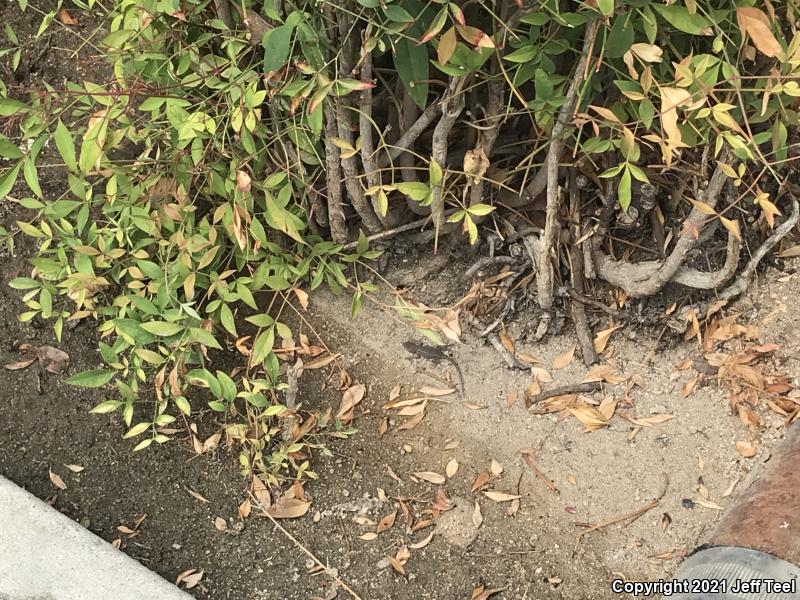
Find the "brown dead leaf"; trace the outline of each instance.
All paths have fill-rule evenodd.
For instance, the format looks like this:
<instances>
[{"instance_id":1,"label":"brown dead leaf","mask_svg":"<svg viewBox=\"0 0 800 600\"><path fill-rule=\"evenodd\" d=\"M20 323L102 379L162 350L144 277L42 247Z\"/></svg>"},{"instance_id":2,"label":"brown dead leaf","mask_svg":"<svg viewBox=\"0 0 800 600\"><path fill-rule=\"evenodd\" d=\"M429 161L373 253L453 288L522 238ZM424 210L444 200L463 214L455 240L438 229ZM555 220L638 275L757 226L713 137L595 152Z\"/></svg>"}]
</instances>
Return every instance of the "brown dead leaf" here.
<instances>
[{"instance_id":1,"label":"brown dead leaf","mask_svg":"<svg viewBox=\"0 0 800 600\"><path fill-rule=\"evenodd\" d=\"M252 509L252 504L248 497L238 507L238 513L239 517L243 520L248 518L251 513Z\"/></svg>"},{"instance_id":2,"label":"brown dead leaf","mask_svg":"<svg viewBox=\"0 0 800 600\"><path fill-rule=\"evenodd\" d=\"M36 358L27 359L18 361L4 365L4 368L8 370L20 370L26 368L35 362Z\"/></svg>"},{"instance_id":3,"label":"brown dead leaf","mask_svg":"<svg viewBox=\"0 0 800 600\"><path fill-rule=\"evenodd\" d=\"M448 479L449 479L455 476L459 468L459 462L453 457L446 465L445 473Z\"/></svg>"},{"instance_id":4,"label":"brown dead leaf","mask_svg":"<svg viewBox=\"0 0 800 600\"><path fill-rule=\"evenodd\" d=\"M251 489L253 496L260 505L265 508L269 507L271 504L271 496L267 487L258 475L253 475L251 486Z\"/></svg>"},{"instance_id":5,"label":"brown dead leaf","mask_svg":"<svg viewBox=\"0 0 800 600\"><path fill-rule=\"evenodd\" d=\"M771 24L767 15L760 9L753 7L740 7L736 9L737 15L737 19L740 30L750 36L754 46L762 53L769 57L777 57L783 52L782 47L772 32Z\"/></svg>"},{"instance_id":6,"label":"brown dead leaf","mask_svg":"<svg viewBox=\"0 0 800 600\"><path fill-rule=\"evenodd\" d=\"M203 503L209 503L209 500L208 500L203 496L199 493L188 487L185 487L186 491L193 497L199 501Z\"/></svg>"},{"instance_id":7,"label":"brown dead leaf","mask_svg":"<svg viewBox=\"0 0 800 600\"><path fill-rule=\"evenodd\" d=\"M336 418L341 420L344 422L348 422L352 420L352 414L354 407L362 401L365 395L366 387L364 384L357 384L350 387L344 392L339 409L336 414Z\"/></svg>"},{"instance_id":8,"label":"brown dead leaf","mask_svg":"<svg viewBox=\"0 0 800 600\"><path fill-rule=\"evenodd\" d=\"M552 368L556 370L563 368L567 366L573 361L576 348L574 343L568 350L561 354L556 357L553 361Z\"/></svg>"},{"instance_id":9,"label":"brown dead leaf","mask_svg":"<svg viewBox=\"0 0 800 600\"><path fill-rule=\"evenodd\" d=\"M340 355L338 354L328 355L328 356L316 359L310 362L304 364L304 369L309 370L313 370L320 369L335 361Z\"/></svg>"},{"instance_id":10,"label":"brown dead leaf","mask_svg":"<svg viewBox=\"0 0 800 600\"><path fill-rule=\"evenodd\" d=\"M67 26L75 26L79 24L77 20L71 15L67 9L62 7L59 11L58 14L59 21L63 24Z\"/></svg>"},{"instance_id":11,"label":"brown dead leaf","mask_svg":"<svg viewBox=\"0 0 800 600\"><path fill-rule=\"evenodd\" d=\"M435 531L431 531L429 535L426 538L416 543L408 545L410 549L421 549L427 546L432 540Z\"/></svg>"},{"instance_id":12,"label":"brown dead leaf","mask_svg":"<svg viewBox=\"0 0 800 600\"><path fill-rule=\"evenodd\" d=\"M221 433L215 433L205 440L202 447L202 452L204 453L213 451L217 448L221 439Z\"/></svg>"},{"instance_id":13,"label":"brown dead leaf","mask_svg":"<svg viewBox=\"0 0 800 600\"><path fill-rule=\"evenodd\" d=\"M611 335L618 329L621 328L621 325L617 325L604 330L597 333L595 337L593 342L595 350L598 354L602 354L605 350Z\"/></svg>"},{"instance_id":14,"label":"brown dead leaf","mask_svg":"<svg viewBox=\"0 0 800 600\"><path fill-rule=\"evenodd\" d=\"M185 589L191 589L197 586L201 580L204 574L204 570L190 569L178 575L175 585L177 586L181 586Z\"/></svg>"},{"instance_id":15,"label":"brown dead leaf","mask_svg":"<svg viewBox=\"0 0 800 600\"><path fill-rule=\"evenodd\" d=\"M691 394L698 382L699 377L694 377L686 382L683 387L681 393L681 398L686 398Z\"/></svg>"},{"instance_id":16,"label":"brown dead leaf","mask_svg":"<svg viewBox=\"0 0 800 600\"><path fill-rule=\"evenodd\" d=\"M757 453L756 448L749 442L744 441L736 442L736 448L740 455L746 458L750 458L754 457Z\"/></svg>"},{"instance_id":17,"label":"brown dead leaf","mask_svg":"<svg viewBox=\"0 0 800 600\"><path fill-rule=\"evenodd\" d=\"M499 334L499 338L502 346L510 353L513 355L515 353L515 349L514 344L507 332L504 326Z\"/></svg>"},{"instance_id":18,"label":"brown dead leaf","mask_svg":"<svg viewBox=\"0 0 800 600\"><path fill-rule=\"evenodd\" d=\"M491 458L490 469L490 473L496 477L500 476L503 473L504 469L503 465L496 460Z\"/></svg>"},{"instance_id":19,"label":"brown dead leaf","mask_svg":"<svg viewBox=\"0 0 800 600\"><path fill-rule=\"evenodd\" d=\"M223 532L227 530L228 526L227 521L223 518L218 516L214 519L213 523L215 528L219 531Z\"/></svg>"},{"instance_id":20,"label":"brown dead leaf","mask_svg":"<svg viewBox=\"0 0 800 600\"><path fill-rule=\"evenodd\" d=\"M520 506L520 499L513 499L506 510L506 516L510 517L514 517L519 510Z\"/></svg>"},{"instance_id":21,"label":"brown dead leaf","mask_svg":"<svg viewBox=\"0 0 800 600\"><path fill-rule=\"evenodd\" d=\"M373 532L367 532L357 537L365 541L372 541L376 539L377 539L378 535L377 533Z\"/></svg>"},{"instance_id":22,"label":"brown dead leaf","mask_svg":"<svg viewBox=\"0 0 800 600\"><path fill-rule=\"evenodd\" d=\"M85 468L85 467L80 465L74 464L65 464L64 466L74 473L78 473L82 472Z\"/></svg>"},{"instance_id":23,"label":"brown dead leaf","mask_svg":"<svg viewBox=\"0 0 800 600\"><path fill-rule=\"evenodd\" d=\"M580 406L568 409L570 413L578 419L586 428L587 432L596 430L596 429L604 427L608 424L607 420L597 410L590 406L586 405L578 405Z\"/></svg>"},{"instance_id":24,"label":"brown dead leaf","mask_svg":"<svg viewBox=\"0 0 800 600\"><path fill-rule=\"evenodd\" d=\"M517 391L512 391L507 394L506 401L506 405L508 409L512 408L518 397L518 395Z\"/></svg>"},{"instance_id":25,"label":"brown dead leaf","mask_svg":"<svg viewBox=\"0 0 800 600\"><path fill-rule=\"evenodd\" d=\"M379 534L387 530L392 528L396 520L397 514L397 509L382 519L378 524L376 530L376 534Z\"/></svg>"},{"instance_id":26,"label":"brown dead leaf","mask_svg":"<svg viewBox=\"0 0 800 600\"><path fill-rule=\"evenodd\" d=\"M491 478L491 474L488 472L481 472L476 478L473 484L471 490L471 494L481 489L488 483Z\"/></svg>"},{"instance_id":27,"label":"brown dead leaf","mask_svg":"<svg viewBox=\"0 0 800 600\"><path fill-rule=\"evenodd\" d=\"M57 488L61 490L66 490L67 487L62 478L51 470L49 472L49 477L53 485Z\"/></svg>"},{"instance_id":28,"label":"brown dead leaf","mask_svg":"<svg viewBox=\"0 0 800 600\"><path fill-rule=\"evenodd\" d=\"M276 519L288 519L301 517L310 509L311 502L298 499L299 498L288 498L282 497L265 511L268 515Z\"/></svg>"},{"instance_id":29,"label":"brown dead leaf","mask_svg":"<svg viewBox=\"0 0 800 600\"><path fill-rule=\"evenodd\" d=\"M399 430L411 430L418 426L424 418L426 413L424 411L409 419L401 425L396 428Z\"/></svg>"},{"instance_id":30,"label":"brown dead leaf","mask_svg":"<svg viewBox=\"0 0 800 600\"><path fill-rule=\"evenodd\" d=\"M432 396L437 397L449 395L454 393L457 391L453 388L437 388L425 386L417 390L422 394L428 396Z\"/></svg>"},{"instance_id":31,"label":"brown dead leaf","mask_svg":"<svg viewBox=\"0 0 800 600\"><path fill-rule=\"evenodd\" d=\"M708 500L710 496L709 490L705 485L702 477L698 477L698 491L702 497L706 500Z\"/></svg>"},{"instance_id":32,"label":"brown dead leaf","mask_svg":"<svg viewBox=\"0 0 800 600\"><path fill-rule=\"evenodd\" d=\"M440 485L446 483L446 478L440 474L434 472L428 471L423 472L414 472L413 475L418 478L436 485Z\"/></svg>"},{"instance_id":33,"label":"brown dead leaf","mask_svg":"<svg viewBox=\"0 0 800 600\"><path fill-rule=\"evenodd\" d=\"M292 290L299 302L304 311L308 311L309 302L309 298L308 293L303 290L299 288L293 288Z\"/></svg>"},{"instance_id":34,"label":"brown dead leaf","mask_svg":"<svg viewBox=\"0 0 800 600\"><path fill-rule=\"evenodd\" d=\"M495 502L505 502L521 498L521 496L495 491L484 491L483 494L490 499Z\"/></svg>"},{"instance_id":35,"label":"brown dead leaf","mask_svg":"<svg viewBox=\"0 0 800 600\"><path fill-rule=\"evenodd\" d=\"M379 437L383 437L384 434L388 431L389 425L389 419L388 417L384 417L380 422L378 428L378 433Z\"/></svg>"},{"instance_id":36,"label":"brown dead leaf","mask_svg":"<svg viewBox=\"0 0 800 600\"><path fill-rule=\"evenodd\" d=\"M549 383L553 382L553 378L551 374L545 369L540 367L531 367L531 375L537 380L541 383Z\"/></svg>"},{"instance_id":37,"label":"brown dead leaf","mask_svg":"<svg viewBox=\"0 0 800 600\"><path fill-rule=\"evenodd\" d=\"M666 530L669 526L671 522L671 517L668 513L664 512L663 514L662 512L661 523L661 527L663 531L667 531Z\"/></svg>"},{"instance_id":38,"label":"brown dead leaf","mask_svg":"<svg viewBox=\"0 0 800 600\"><path fill-rule=\"evenodd\" d=\"M474 506L474 508L472 516L472 520L473 524L476 529L480 528L480 527L483 522L483 518L479 502L476 499Z\"/></svg>"},{"instance_id":39,"label":"brown dead leaf","mask_svg":"<svg viewBox=\"0 0 800 600\"><path fill-rule=\"evenodd\" d=\"M499 593L503 589L487 589L482 585L472 591L471 600L487 600L495 594Z\"/></svg>"}]
</instances>

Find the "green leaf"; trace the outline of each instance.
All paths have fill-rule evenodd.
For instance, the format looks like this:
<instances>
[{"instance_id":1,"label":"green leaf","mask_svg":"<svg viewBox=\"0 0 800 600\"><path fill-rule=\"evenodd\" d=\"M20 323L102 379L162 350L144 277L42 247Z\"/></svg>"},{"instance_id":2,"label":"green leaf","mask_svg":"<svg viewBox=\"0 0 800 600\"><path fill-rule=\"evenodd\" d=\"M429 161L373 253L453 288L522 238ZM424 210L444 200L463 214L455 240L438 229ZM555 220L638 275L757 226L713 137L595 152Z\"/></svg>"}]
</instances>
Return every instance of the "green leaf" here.
<instances>
[{"instance_id":1,"label":"green leaf","mask_svg":"<svg viewBox=\"0 0 800 600\"><path fill-rule=\"evenodd\" d=\"M116 372L112 370L102 369L94 369L85 371L72 376L65 380L67 384L80 387L93 388L97 388L102 386L109 382L114 376Z\"/></svg>"},{"instance_id":2,"label":"green leaf","mask_svg":"<svg viewBox=\"0 0 800 600\"><path fill-rule=\"evenodd\" d=\"M140 357L147 362L155 365L159 365L163 363L166 359L165 357L151 350L143 348L136 348L135 353Z\"/></svg>"},{"instance_id":3,"label":"green leaf","mask_svg":"<svg viewBox=\"0 0 800 600\"><path fill-rule=\"evenodd\" d=\"M81 172L85 175L93 170L101 155L105 141L108 125L108 117L102 117L92 124L85 134L81 145L79 161L79 165Z\"/></svg>"},{"instance_id":4,"label":"green leaf","mask_svg":"<svg viewBox=\"0 0 800 600\"><path fill-rule=\"evenodd\" d=\"M425 45L417 45L412 39L402 38L394 44L393 60L399 76L410 96L420 109L425 109L427 104L428 90L429 68L427 48Z\"/></svg>"},{"instance_id":5,"label":"green leaf","mask_svg":"<svg viewBox=\"0 0 800 600\"><path fill-rule=\"evenodd\" d=\"M223 303L220 310L220 321L224 328L232 335L238 337L238 335L232 311L228 304Z\"/></svg>"},{"instance_id":6,"label":"green leaf","mask_svg":"<svg viewBox=\"0 0 800 600\"><path fill-rule=\"evenodd\" d=\"M428 185L422 182L401 182L401 183L394 184L398 191L416 201L423 201L431 191Z\"/></svg>"},{"instance_id":7,"label":"green leaf","mask_svg":"<svg viewBox=\"0 0 800 600\"><path fill-rule=\"evenodd\" d=\"M148 321L150 322L141 323L141 328L154 335L168 337L177 334L185 329L184 325L180 324L163 321Z\"/></svg>"},{"instance_id":8,"label":"green leaf","mask_svg":"<svg viewBox=\"0 0 800 600\"><path fill-rule=\"evenodd\" d=\"M711 32L711 22L699 13L691 14L686 7L678 4L666 5L651 2L650 6L654 9L667 21L674 27L679 30L692 35L704 35Z\"/></svg>"},{"instance_id":9,"label":"green leaf","mask_svg":"<svg viewBox=\"0 0 800 600\"><path fill-rule=\"evenodd\" d=\"M182 396L177 396L179 397L172 398L176 406L180 411L182 413L188 416L191 415L191 407L189 402L186 397Z\"/></svg>"},{"instance_id":10,"label":"green leaf","mask_svg":"<svg viewBox=\"0 0 800 600\"><path fill-rule=\"evenodd\" d=\"M598 8L603 16L608 16L612 15L614 11L614 0L597 0L597 4Z\"/></svg>"},{"instance_id":11,"label":"green leaf","mask_svg":"<svg viewBox=\"0 0 800 600\"><path fill-rule=\"evenodd\" d=\"M235 399L237 391L237 387L234 381L225 373L217 369L216 376L221 386L222 396L226 401L231 402Z\"/></svg>"},{"instance_id":12,"label":"green leaf","mask_svg":"<svg viewBox=\"0 0 800 600\"><path fill-rule=\"evenodd\" d=\"M620 58L629 50L635 39L635 33L630 14L620 14L615 17L613 25L606 42L606 55L610 58Z\"/></svg>"},{"instance_id":13,"label":"green leaf","mask_svg":"<svg viewBox=\"0 0 800 600\"><path fill-rule=\"evenodd\" d=\"M384 8L384 15L391 21L401 23L413 23L415 20L411 14L403 8L399 6L390 4Z\"/></svg>"},{"instance_id":14,"label":"green leaf","mask_svg":"<svg viewBox=\"0 0 800 600\"><path fill-rule=\"evenodd\" d=\"M251 359L251 364L256 365L260 364L267 358L268 354L272 351L274 343L274 330L272 327L261 332L256 339L253 345Z\"/></svg>"},{"instance_id":15,"label":"green leaf","mask_svg":"<svg viewBox=\"0 0 800 600\"><path fill-rule=\"evenodd\" d=\"M213 335L207 331L201 328L191 328L192 339L207 347L221 350L222 347Z\"/></svg>"},{"instance_id":16,"label":"green leaf","mask_svg":"<svg viewBox=\"0 0 800 600\"><path fill-rule=\"evenodd\" d=\"M186 381L190 384L208 388L216 398L221 398L222 394L221 385L215 376L206 369L193 369L186 374Z\"/></svg>"},{"instance_id":17,"label":"green leaf","mask_svg":"<svg viewBox=\"0 0 800 600\"><path fill-rule=\"evenodd\" d=\"M77 172L78 168L76 160L74 141L69 131L60 119L55 130L55 141L57 149L69 170L73 172Z\"/></svg>"},{"instance_id":18,"label":"green leaf","mask_svg":"<svg viewBox=\"0 0 800 600\"><path fill-rule=\"evenodd\" d=\"M0 134L0 158L11 159L17 159L24 156L21 150L6 137Z\"/></svg>"},{"instance_id":19,"label":"green leaf","mask_svg":"<svg viewBox=\"0 0 800 600\"><path fill-rule=\"evenodd\" d=\"M262 44L264 49L263 72L268 74L277 71L287 62L291 48L291 39L296 25L290 24L284 24L273 29L266 31L262 38Z\"/></svg>"},{"instance_id":20,"label":"green leaf","mask_svg":"<svg viewBox=\"0 0 800 600\"><path fill-rule=\"evenodd\" d=\"M21 167L23 163L18 163L15 166L7 170L0 178L0 199L2 199L9 194L15 183Z\"/></svg>"},{"instance_id":21,"label":"green leaf","mask_svg":"<svg viewBox=\"0 0 800 600\"><path fill-rule=\"evenodd\" d=\"M618 195L619 203L624 212L625 210L626 212L631 202L631 177L630 170L626 167L623 172L619 182L618 191Z\"/></svg>"},{"instance_id":22,"label":"green leaf","mask_svg":"<svg viewBox=\"0 0 800 600\"><path fill-rule=\"evenodd\" d=\"M29 158L23 162L23 172L24 178L28 186L35 195L40 198L43 196L38 177L38 173L34 162Z\"/></svg>"},{"instance_id":23,"label":"green leaf","mask_svg":"<svg viewBox=\"0 0 800 600\"><path fill-rule=\"evenodd\" d=\"M246 322L247 321L258 327L268 327L274 324L274 319L270 316L266 314L258 314L246 318Z\"/></svg>"}]
</instances>

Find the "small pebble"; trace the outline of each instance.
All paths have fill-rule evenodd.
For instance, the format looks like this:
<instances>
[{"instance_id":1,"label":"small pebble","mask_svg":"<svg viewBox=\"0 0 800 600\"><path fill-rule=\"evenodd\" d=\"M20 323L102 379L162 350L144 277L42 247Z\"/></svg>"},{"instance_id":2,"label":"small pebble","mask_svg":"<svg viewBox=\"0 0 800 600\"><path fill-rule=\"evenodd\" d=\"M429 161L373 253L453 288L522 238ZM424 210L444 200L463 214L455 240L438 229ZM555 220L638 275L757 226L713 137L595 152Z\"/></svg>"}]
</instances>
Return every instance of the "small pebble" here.
<instances>
[{"instance_id":1,"label":"small pebble","mask_svg":"<svg viewBox=\"0 0 800 600\"><path fill-rule=\"evenodd\" d=\"M681 504L684 508L689 509L693 509L695 505L694 501L690 499L686 498L685 498L681 500Z\"/></svg>"}]
</instances>

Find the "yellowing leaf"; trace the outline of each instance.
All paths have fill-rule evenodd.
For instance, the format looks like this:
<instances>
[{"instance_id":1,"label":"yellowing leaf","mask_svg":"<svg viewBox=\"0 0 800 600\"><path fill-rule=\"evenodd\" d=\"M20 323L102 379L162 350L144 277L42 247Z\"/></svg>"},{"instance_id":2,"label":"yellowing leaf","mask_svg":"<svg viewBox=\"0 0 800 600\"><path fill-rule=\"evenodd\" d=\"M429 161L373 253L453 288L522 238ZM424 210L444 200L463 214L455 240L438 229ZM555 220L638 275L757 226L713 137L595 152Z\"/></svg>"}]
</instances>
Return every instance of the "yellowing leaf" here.
<instances>
[{"instance_id":1,"label":"yellowing leaf","mask_svg":"<svg viewBox=\"0 0 800 600\"><path fill-rule=\"evenodd\" d=\"M706 203L702 201L696 200L691 200L692 204L702 213L708 215L717 215L716 211L711 206Z\"/></svg>"},{"instance_id":2,"label":"yellowing leaf","mask_svg":"<svg viewBox=\"0 0 800 600\"><path fill-rule=\"evenodd\" d=\"M741 7L736 9L739 27L743 34L749 35L755 47L762 53L770 57L776 57L782 53L782 47L772 32L771 25L769 19L765 13L759 9L754 7Z\"/></svg>"},{"instance_id":3,"label":"yellowing leaf","mask_svg":"<svg viewBox=\"0 0 800 600\"><path fill-rule=\"evenodd\" d=\"M742 238L739 223L738 221L729 219L724 217L720 216L720 219L725 228L738 240L741 242Z\"/></svg>"},{"instance_id":4,"label":"yellowing leaf","mask_svg":"<svg viewBox=\"0 0 800 600\"><path fill-rule=\"evenodd\" d=\"M691 94L686 89L667 87L660 88L661 96L661 120L664 137L673 144L681 142L681 135L678 125L678 119L677 108L691 102Z\"/></svg>"},{"instance_id":5,"label":"yellowing leaf","mask_svg":"<svg viewBox=\"0 0 800 600\"><path fill-rule=\"evenodd\" d=\"M661 62L663 51L660 47L652 44L642 43L636 43L631 45L630 50L639 58L646 62L656 63Z\"/></svg>"}]
</instances>

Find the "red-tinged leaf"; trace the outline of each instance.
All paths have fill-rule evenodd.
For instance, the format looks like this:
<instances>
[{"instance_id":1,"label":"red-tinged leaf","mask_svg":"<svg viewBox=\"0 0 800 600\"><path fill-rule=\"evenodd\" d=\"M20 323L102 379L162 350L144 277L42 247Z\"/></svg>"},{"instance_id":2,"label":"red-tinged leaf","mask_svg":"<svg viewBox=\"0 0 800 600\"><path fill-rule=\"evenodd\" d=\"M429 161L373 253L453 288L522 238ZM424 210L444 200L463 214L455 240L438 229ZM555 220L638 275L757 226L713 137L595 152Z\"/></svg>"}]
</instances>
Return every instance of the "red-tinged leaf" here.
<instances>
[{"instance_id":1,"label":"red-tinged leaf","mask_svg":"<svg viewBox=\"0 0 800 600\"><path fill-rule=\"evenodd\" d=\"M472 26L456 24L456 29L463 39L477 48L495 48L494 44L491 38L481 30Z\"/></svg>"},{"instance_id":2,"label":"red-tinged leaf","mask_svg":"<svg viewBox=\"0 0 800 600\"><path fill-rule=\"evenodd\" d=\"M457 46L457 40L455 28L451 27L443 34L439 40L437 48L437 57L439 62L444 65L448 63L454 52Z\"/></svg>"},{"instance_id":3,"label":"red-tinged leaf","mask_svg":"<svg viewBox=\"0 0 800 600\"><path fill-rule=\"evenodd\" d=\"M471 491L473 493L481 489L488 483L491 478L491 474L488 472L481 472L476 478L472 486Z\"/></svg>"}]
</instances>

